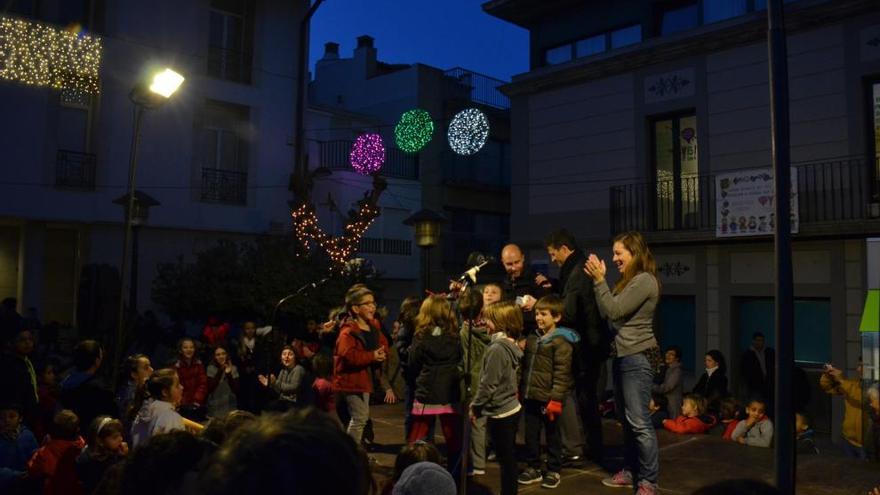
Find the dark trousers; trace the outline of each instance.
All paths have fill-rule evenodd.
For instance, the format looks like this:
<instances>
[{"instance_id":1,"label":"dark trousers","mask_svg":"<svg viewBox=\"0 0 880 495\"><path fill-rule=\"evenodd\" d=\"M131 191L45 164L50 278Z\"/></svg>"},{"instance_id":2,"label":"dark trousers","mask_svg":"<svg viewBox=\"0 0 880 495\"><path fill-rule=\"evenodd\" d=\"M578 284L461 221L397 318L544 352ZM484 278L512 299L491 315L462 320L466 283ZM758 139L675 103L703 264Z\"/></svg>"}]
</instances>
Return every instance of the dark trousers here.
<instances>
[{"instance_id":1,"label":"dark trousers","mask_svg":"<svg viewBox=\"0 0 880 495\"><path fill-rule=\"evenodd\" d=\"M575 380L578 408L584 432L585 440L584 455L598 464L602 462L603 448L603 440L602 421L599 411L599 384L601 380L603 392L605 383L605 359L595 359L585 363L581 363L581 373Z\"/></svg>"},{"instance_id":2,"label":"dark trousers","mask_svg":"<svg viewBox=\"0 0 880 495\"><path fill-rule=\"evenodd\" d=\"M519 412L505 418L497 419L491 417L487 419L487 427L490 438L495 447L497 460L500 466L501 474L501 495L516 495L518 488L517 477L518 473L515 455L515 439L519 416Z\"/></svg>"},{"instance_id":3,"label":"dark trousers","mask_svg":"<svg viewBox=\"0 0 880 495\"><path fill-rule=\"evenodd\" d=\"M550 421L542 410L545 403L532 400L526 400L524 405L525 409L525 439L527 450L527 461L529 466L536 469L540 469L540 443L542 426L545 433L547 456L547 471L559 473L562 467L561 452L561 443L558 426L558 418L554 421ZM496 447L496 457L500 452L500 448Z\"/></svg>"}]
</instances>

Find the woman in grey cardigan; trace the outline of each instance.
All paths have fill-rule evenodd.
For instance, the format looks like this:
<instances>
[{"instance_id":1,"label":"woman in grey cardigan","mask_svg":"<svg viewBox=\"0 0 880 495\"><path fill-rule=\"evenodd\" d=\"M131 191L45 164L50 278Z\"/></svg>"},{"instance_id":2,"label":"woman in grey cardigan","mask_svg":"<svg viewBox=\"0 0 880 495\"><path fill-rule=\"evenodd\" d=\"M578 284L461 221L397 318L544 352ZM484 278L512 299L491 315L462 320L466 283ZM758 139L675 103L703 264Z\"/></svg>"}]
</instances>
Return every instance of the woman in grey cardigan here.
<instances>
[{"instance_id":1,"label":"woman in grey cardigan","mask_svg":"<svg viewBox=\"0 0 880 495\"><path fill-rule=\"evenodd\" d=\"M612 292L605 280L606 266L595 254L591 254L584 267L585 272L593 279L595 296L601 314L611 321L616 331L615 339L612 345L613 373L616 407L624 427L625 468L602 482L608 487L635 487L637 495L652 495L656 493L659 468L659 453L657 439L649 411L654 374L659 365L659 349L653 330L653 318L659 298L660 286L656 276L656 263L642 235L637 232L628 232L615 237L613 247L613 261L621 275Z\"/></svg>"},{"instance_id":2,"label":"woman in grey cardigan","mask_svg":"<svg viewBox=\"0 0 880 495\"><path fill-rule=\"evenodd\" d=\"M671 346L666 351L664 355L664 360L666 367L662 382L653 385L653 392L665 395L668 401L668 413L670 420L682 414L681 409L683 398L683 384L681 364L681 356L682 352L679 346Z\"/></svg>"}]
</instances>

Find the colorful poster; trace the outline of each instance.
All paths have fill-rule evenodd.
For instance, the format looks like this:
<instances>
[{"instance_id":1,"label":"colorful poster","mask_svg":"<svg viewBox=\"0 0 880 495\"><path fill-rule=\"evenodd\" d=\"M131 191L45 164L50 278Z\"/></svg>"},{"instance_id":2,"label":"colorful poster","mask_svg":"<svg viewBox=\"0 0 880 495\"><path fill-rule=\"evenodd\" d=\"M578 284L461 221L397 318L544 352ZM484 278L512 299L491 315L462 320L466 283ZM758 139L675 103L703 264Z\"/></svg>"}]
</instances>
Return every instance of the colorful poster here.
<instances>
[{"instance_id":1,"label":"colorful poster","mask_svg":"<svg viewBox=\"0 0 880 495\"><path fill-rule=\"evenodd\" d=\"M775 194L771 168L763 168L724 173L716 175L716 237L730 237L764 235L769 235L775 233ZM791 168L791 233L797 233L799 226L797 183L797 169Z\"/></svg>"}]
</instances>

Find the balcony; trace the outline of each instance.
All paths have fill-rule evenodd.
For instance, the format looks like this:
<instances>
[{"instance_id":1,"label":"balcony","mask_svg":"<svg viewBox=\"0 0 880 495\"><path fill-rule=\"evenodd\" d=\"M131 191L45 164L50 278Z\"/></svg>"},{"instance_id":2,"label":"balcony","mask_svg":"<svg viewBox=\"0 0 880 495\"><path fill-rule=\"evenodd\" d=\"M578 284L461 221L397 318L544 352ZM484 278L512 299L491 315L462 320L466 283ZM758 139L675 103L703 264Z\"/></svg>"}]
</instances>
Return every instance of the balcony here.
<instances>
[{"instance_id":1,"label":"balcony","mask_svg":"<svg viewBox=\"0 0 880 495\"><path fill-rule=\"evenodd\" d=\"M408 154L397 148L386 147L386 160L381 170L381 175L385 177L413 180L419 180L419 170L416 155ZM318 141L319 159L319 165L333 170L352 171L349 156L351 152L353 141L341 140Z\"/></svg>"},{"instance_id":2,"label":"balcony","mask_svg":"<svg viewBox=\"0 0 880 495\"><path fill-rule=\"evenodd\" d=\"M610 190L610 217L612 234L632 230L653 233L655 239L682 240L696 240L715 237L716 223L715 175L701 175L671 180L613 186ZM792 165L797 171L798 213L801 234L818 235L876 232L880 227L877 211L872 212L872 181L871 162L860 158L852 158L828 162L798 163ZM873 186L877 190L880 184Z\"/></svg>"},{"instance_id":3,"label":"balcony","mask_svg":"<svg viewBox=\"0 0 880 495\"><path fill-rule=\"evenodd\" d=\"M412 253L412 241L401 239L377 238L362 237L359 241L358 249L358 253L365 254L376 254L395 255L410 256Z\"/></svg>"},{"instance_id":4,"label":"balcony","mask_svg":"<svg viewBox=\"0 0 880 495\"><path fill-rule=\"evenodd\" d=\"M503 110L508 110L510 106L509 98L501 92L498 88L507 82L458 67L445 71L444 75L452 80L455 84L463 87L468 99L474 102L483 104Z\"/></svg>"},{"instance_id":5,"label":"balcony","mask_svg":"<svg viewBox=\"0 0 880 495\"><path fill-rule=\"evenodd\" d=\"M56 160L55 186L59 188L88 191L94 191L95 185L96 155L92 154L67 150L57 150Z\"/></svg>"},{"instance_id":6,"label":"balcony","mask_svg":"<svg viewBox=\"0 0 880 495\"><path fill-rule=\"evenodd\" d=\"M509 191L510 185L510 167L509 144L492 141L489 141L484 149L474 155L464 156L449 150L444 151L441 156L443 171L443 180L445 185L454 187L493 191Z\"/></svg>"},{"instance_id":7,"label":"balcony","mask_svg":"<svg viewBox=\"0 0 880 495\"><path fill-rule=\"evenodd\" d=\"M247 173L243 172L209 168L202 168L202 176L201 199L203 202L228 204L237 205L245 205L247 201Z\"/></svg>"}]
</instances>

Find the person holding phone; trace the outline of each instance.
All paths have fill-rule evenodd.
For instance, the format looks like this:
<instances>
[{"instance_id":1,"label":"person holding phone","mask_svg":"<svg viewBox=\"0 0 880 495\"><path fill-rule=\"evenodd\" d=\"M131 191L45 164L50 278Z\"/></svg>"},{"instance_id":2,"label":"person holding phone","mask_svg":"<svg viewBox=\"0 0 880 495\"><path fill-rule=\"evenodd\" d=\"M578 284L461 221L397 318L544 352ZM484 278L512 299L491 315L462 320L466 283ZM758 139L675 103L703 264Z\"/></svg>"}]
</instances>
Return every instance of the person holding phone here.
<instances>
[{"instance_id":1,"label":"person holding phone","mask_svg":"<svg viewBox=\"0 0 880 495\"><path fill-rule=\"evenodd\" d=\"M863 418L862 407L863 401L861 381L862 371L862 360L859 356L856 378L845 378L842 370L836 368L830 363L825 364L823 373L820 378L820 386L826 393L843 397L845 406L845 411L842 429L843 441L842 445L844 454L849 457L861 459L865 459L866 455L863 445Z\"/></svg>"}]
</instances>

